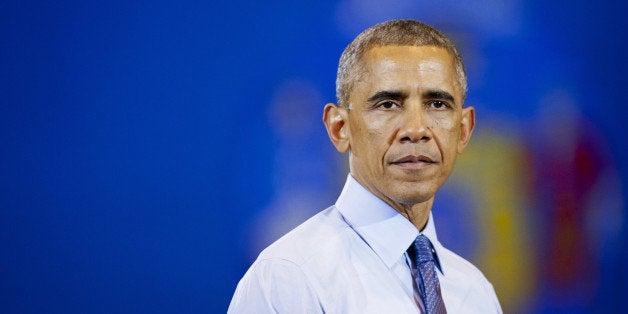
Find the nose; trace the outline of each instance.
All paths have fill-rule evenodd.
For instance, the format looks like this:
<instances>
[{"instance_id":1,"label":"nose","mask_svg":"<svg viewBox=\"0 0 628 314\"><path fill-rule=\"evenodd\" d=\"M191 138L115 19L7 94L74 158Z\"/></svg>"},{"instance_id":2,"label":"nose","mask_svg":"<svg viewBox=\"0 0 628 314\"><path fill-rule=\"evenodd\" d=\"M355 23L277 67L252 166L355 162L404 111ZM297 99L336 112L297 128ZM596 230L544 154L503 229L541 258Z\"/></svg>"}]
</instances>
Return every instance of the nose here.
<instances>
[{"instance_id":1,"label":"nose","mask_svg":"<svg viewBox=\"0 0 628 314\"><path fill-rule=\"evenodd\" d=\"M432 137L431 131L426 122L427 118L426 114L421 106L415 106L415 108L408 108L404 111L401 126L398 133L398 139L402 142L406 142L417 143L422 141L425 142L429 141Z\"/></svg>"}]
</instances>

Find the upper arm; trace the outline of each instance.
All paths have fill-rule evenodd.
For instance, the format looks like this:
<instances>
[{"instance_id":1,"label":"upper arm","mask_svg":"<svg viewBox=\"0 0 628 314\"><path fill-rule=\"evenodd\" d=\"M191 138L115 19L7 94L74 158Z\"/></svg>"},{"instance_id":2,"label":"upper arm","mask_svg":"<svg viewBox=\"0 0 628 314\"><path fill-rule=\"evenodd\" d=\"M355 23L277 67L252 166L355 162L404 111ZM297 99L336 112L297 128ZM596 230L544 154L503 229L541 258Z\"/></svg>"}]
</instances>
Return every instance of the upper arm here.
<instances>
[{"instance_id":1,"label":"upper arm","mask_svg":"<svg viewBox=\"0 0 628 314\"><path fill-rule=\"evenodd\" d=\"M256 261L239 283L230 304L228 313L323 313L315 292L311 287L305 274L299 266L292 262L281 259L268 259Z\"/></svg>"},{"instance_id":2,"label":"upper arm","mask_svg":"<svg viewBox=\"0 0 628 314\"><path fill-rule=\"evenodd\" d=\"M499 302L497 296L491 283L486 280L484 286L485 286L485 290L486 292L492 300L492 304L494 305L495 313L503 313Z\"/></svg>"}]
</instances>

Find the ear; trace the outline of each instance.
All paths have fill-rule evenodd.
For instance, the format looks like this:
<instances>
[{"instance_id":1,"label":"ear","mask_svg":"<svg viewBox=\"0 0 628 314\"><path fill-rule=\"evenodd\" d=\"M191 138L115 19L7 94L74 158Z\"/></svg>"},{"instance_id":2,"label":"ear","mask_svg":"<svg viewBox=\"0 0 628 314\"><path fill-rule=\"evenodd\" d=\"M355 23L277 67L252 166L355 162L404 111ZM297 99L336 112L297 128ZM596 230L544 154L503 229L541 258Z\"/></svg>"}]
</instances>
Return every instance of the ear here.
<instances>
[{"instance_id":1,"label":"ear","mask_svg":"<svg viewBox=\"0 0 628 314\"><path fill-rule=\"evenodd\" d=\"M462 115L460 127L460 135L458 144L457 149L457 153L461 154L469 142L473 131L475 126L475 109L472 107L467 107L462 109Z\"/></svg>"},{"instance_id":2,"label":"ear","mask_svg":"<svg viewBox=\"0 0 628 314\"><path fill-rule=\"evenodd\" d=\"M322 119L330 139L333 144L339 152L344 153L350 149L350 142L349 137L350 133L348 121L348 113L347 108L330 103L325 106Z\"/></svg>"}]
</instances>

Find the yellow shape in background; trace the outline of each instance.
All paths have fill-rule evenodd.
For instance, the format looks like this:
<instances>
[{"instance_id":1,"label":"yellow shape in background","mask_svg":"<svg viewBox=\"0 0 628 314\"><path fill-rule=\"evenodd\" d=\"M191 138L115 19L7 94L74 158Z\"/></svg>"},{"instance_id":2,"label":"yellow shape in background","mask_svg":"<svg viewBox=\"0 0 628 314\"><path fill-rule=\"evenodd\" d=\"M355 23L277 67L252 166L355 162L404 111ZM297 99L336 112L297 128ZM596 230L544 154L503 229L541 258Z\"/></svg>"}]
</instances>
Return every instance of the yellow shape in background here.
<instances>
[{"instance_id":1,"label":"yellow shape in background","mask_svg":"<svg viewBox=\"0 0 628 314\"><path fill-rule=\"evenodd\" d=\"M528 187L529 169L524 147L516 138L510 138L489 130L476 130L472 142L458 160L455 171L450 179L472 191L478 208L468 209L473 211L478 233L478 250L475 254L474 262L493 284L505 313L523 311L528 302L536 274L535 254L530 245L533 230L530 226L531 216Z\"/></svg>"}]
</instances>

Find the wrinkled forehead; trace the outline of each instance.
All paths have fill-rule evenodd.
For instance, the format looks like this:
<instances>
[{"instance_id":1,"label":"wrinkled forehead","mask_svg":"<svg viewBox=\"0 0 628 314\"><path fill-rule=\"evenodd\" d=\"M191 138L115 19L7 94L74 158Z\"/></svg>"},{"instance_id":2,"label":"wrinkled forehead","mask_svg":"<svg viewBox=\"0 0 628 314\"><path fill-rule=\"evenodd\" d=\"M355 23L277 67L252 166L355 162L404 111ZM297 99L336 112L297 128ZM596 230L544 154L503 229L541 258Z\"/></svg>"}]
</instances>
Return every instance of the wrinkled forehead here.
<instances>
[{"instance_id":1,"label":"wrinkled forehead","mask_svg":"<svg viewBox=\"0 0 628 314\"><path fill-rule=\"evenodd\" d=\"M374 83L400 84L413 85L429 83L447 89L452 93L462 96L462 91L455 66L454 58L448 50L442 47L432 46L394 46L375 46L364 53L358 68L360 72L355 79L356 85L370 85Z\"/></svg>"},{"instance_id":2,"label":"wrinkled forehead","mask_svg":"<svg viewBox=\"0 0 628 314\"><path fill-rule=\"evenodd\" d=\"M387 46L375 46L365 51L362 57L362 66L367 66L367 63L378 63L383 64L398 63L402 63L407 66L414 64L418 64L422 66L437 67L441 70L446 71L454 68L454 59L452 54L445 48L436 46L406 46L391 45Z\"/></svg>"}]
</instances>

